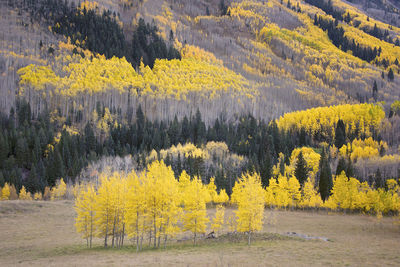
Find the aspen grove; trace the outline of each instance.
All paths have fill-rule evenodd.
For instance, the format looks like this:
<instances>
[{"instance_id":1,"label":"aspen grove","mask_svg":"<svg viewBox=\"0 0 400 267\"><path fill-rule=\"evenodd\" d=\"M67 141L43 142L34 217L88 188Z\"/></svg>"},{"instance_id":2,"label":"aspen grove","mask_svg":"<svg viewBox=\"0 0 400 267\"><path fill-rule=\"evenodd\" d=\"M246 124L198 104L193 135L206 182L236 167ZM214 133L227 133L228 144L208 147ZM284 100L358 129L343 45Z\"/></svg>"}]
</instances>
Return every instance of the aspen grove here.
<instances>
[{"instance_id":1,"label":"aspen grove","mask_svg":"<svg viewBox=\"0 0 400 267\"><path fill-rule=\"evenodd\" d=\"M165 165L163 161L153 161L139 176L135 171L125 174L118 172L110 174L102 173L97 185L91 184L81 185L75 201L76 217L76 229L87 242L88 247L91 247L93 238L101 238L104 242L104 247L122 248L126 237L134 243L137 251L142 250L144 245L151 246L155 248L166 247L167 242L180 234L191 234L195 246L198 239L204 237L208 229L221 234L224 229L224 223L229 223L225 218L225 204L237 207L230 230L248 234L248 244L251 245L251 235L263 229L264 213L265 207L280 209L321 209L341 211L361 212L375 215L380 219L383 214L398 214L400 207L400 187L395 180L387 180L387 189L372 189L366 182L361 183L354 178L348 178L344 172L334 178L330 198L323 203L317 189L309 178L302 187L294 175L289 179L281 174L277 179L271 178L268 186L262 187L259 174L244 173L235 185L230 200L223 189L218 194L212 178L208 185L204 185L198 176L190 177L184 170L176 180L171 167ZM215 218L209 218L207 214L207 204L217 204Z\"/></svg>"}]
</instances>

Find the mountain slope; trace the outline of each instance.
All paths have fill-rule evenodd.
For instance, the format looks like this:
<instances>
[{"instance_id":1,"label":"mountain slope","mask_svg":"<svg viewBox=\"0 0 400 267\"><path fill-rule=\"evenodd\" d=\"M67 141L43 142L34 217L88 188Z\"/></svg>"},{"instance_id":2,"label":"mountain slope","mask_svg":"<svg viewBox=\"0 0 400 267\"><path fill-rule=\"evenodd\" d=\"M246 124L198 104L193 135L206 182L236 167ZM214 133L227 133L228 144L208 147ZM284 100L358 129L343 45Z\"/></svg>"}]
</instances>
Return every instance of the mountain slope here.
<instances>
[{"instance_id":1,"label":"mountain slope","mask_svg":"<svg viewBox=\"0 0 400 267\"><path fill-rule=\"evenodd\" d=\"M233 119L235 114L245 114L250 113L259 118L276 118L286 112L311 107L345 103L391 101L399 98L397 73L399 69L400 47L396 45L400 29L369 17L361 10L343 1L282 1L278 0L258 1L138 1L103 1L99 0L73 4L78 13L92 10L100 16L108 9L123 31L127 52L115 50L115 55L126 55L128 62L137 49L133 41L141 17L150 25L157 27L159 36L182 53L189 50L185 57L191 58L191 65L160 61L149 77L148 70L134 66L138 75L128 84L122 85L117 82L106 85L110 94L88 94L85 101L78 101L69 85L78 84L65 68L80 61L74 54L85 55L90 58L95 57L98 50L86 51L88 47L83 36L78 43L72 37L72 44L67 37L76 36L73 32L59 31L43 19L35 17L21 1L2 5L3 48L1 61L2 77L1 94L6 96L0 106L7 111L14 103L15 92L31 92L30 99L35 98L42 103L49 101L49 93L58 100L51 100L51 109L62 107L62 115L68 117L77 105L89 115L98 101L112 110L120 108L128 113L142 103L146 114L151 119L172 120L176 114L179 118L193 114L199 108L207 122L211 122L222 113L228 114L228 118ZM220 72L216 77L225 76L232 71L232 80L243 80L239 84L222 86L224 93L215 98L204 92L203 81L188 78L201 70L195 66L203 65L211 70L214 63L204 63L208 57L215 58L228 72ZM30 64L34 64L27 76L38 75L46 82L29 81L18 75L16 71ZM89 90L80 91L80 98L102 84L95 83L104 79L104 72L99 72L99 76L86 85ZM161 84L171 84L168 76L175 77L177 72L185 73L176 83L175 93L164 93L170 89ZM39 66L44 66L56 75L52 81L38 72ZM56 76L60 79L70 78L70 82L62 85L64 94L59 95L60 89ZM128 97L116 94L120 86L128 88ZM221 79L210 83L210 87L220 88ZM40 93L34 96L44 86L48 92L45 98ZM387 79L391 69L395 79ZM235 89L245 94L234 95ZM146 57L153 52L145 49ZM31 1L33 6L41 1ZM250 87L253 93L245 92ZM145 42L152 42L153 36ZM96 62L89 59L88 64Z\"/></svg>"}]
</instances>

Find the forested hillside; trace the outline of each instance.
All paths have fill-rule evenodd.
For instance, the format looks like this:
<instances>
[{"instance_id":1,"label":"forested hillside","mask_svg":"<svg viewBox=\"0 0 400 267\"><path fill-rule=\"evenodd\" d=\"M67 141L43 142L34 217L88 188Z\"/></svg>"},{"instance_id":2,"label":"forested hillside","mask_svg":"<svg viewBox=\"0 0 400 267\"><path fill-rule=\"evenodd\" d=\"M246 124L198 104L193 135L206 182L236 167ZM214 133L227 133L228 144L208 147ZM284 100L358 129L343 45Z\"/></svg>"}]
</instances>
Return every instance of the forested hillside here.
<instances>
[{"instance_id":1,"label":"forested hillside","mask_svg":"<svg viewBox=\"0 0 400 267\"><path fill-rule=\"evenodd\" d=\"M147 102L142 108L151 119L172 120L176 114L181 118L195 113L198 107L207 122L211 122L225 110L229 119L235 114L251 114L257 118L271 119L276 118L285 112L323 105L364 102L386 101L390 102L398 98L398 79L400 48L398 44L399 29L365 14L359 9L340 1L280 1L272 0L260 2L244 1L181 1L131 1L88 1L80 3L64 1L61 5L51 1L21 1L2 3L4 16L2 46L2 94L6 96L1 104L7 112L15 103L15 95L31 90L30 98L38 98L34 91L55 89L51 96L41 94L42 101L39 107L54 97L58 98L56 106L63 106L63 116L71 104L82 108L86 114L93 112L96 100L105 103L110 110L117 106L124 110L133 110L141 103ZM113 66L112 56L120 58L124 57L128 65L118 67L129 73L132 67L138 75L126 79L123 73L107 74L105 68ZM98 76L74 76L73 71L78 71L78 61L83 69L94 61L95 57L105 63L95 64ZM199 73L208 71L218 77L227 77L230 83L209 78L193 77L192 72ZM96 93L85 97L85 102L75 99L77 83L82 91ZM35 81L24 79L23 69L27 67L37 76ZM114 90L119 92L124 102L101 93L106 90L115 95ZM221 63L224 67L219 74L213 68L219 69ZM122 95L121 88L129 95ZM187 82L180 86L182 78ZM86 78L93 79L81 84ZM146 66L153 70L147 72ZM159 106L168 105L168 109ZM117 79L124 79L123 84ZM230 91L238 92L231 95Z\"/></svg>"},{"instance_id":2,"label":"forested hillside","mask_svg":"<svg viewBox=\"0 0 400 267\"><path fill-rule=\"evenodd\" d=\"M0 3L1 41L0 64L0 199L50 199L75 198L77 207L86 210L78 218L78 230L88 240L88 214L100 214L95 226L107 245L110 227L114 227L111 242L122 245L127 221L127 236L136 237L138 251L139 241L152 226L154 247L160 247L160 239L177 234L178 214L182 215L182 228L195 234L204 233L206 203L237 205L238 223L233 229L250 234L260 229L263 207L303 209L351 210L380 216L400 213L400 27L400 15L396 1L286 0L102 0L93 1L8 0ZM162 207L152 207L147 191L161 190L165 197ZM114 224L101 216L109 207L105 199L113 199ZM190 214L197 214L202 221L199 230L194 223ZM224 213L220 205L215 225ZM257 218L247 223L252 209ZM143 200L148 210L138 210ZM144 227L135 233L133 225Z\"/></svg>"}]
</instances>

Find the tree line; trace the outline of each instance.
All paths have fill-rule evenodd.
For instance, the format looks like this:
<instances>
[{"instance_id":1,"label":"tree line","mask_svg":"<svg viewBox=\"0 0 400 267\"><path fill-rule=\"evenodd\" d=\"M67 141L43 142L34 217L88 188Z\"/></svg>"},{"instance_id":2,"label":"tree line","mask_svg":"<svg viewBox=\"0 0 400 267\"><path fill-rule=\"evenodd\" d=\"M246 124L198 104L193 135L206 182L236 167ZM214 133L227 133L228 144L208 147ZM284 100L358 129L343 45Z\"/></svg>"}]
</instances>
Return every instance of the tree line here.
<instances>
[{"instance_id":1,"label":"tree line","mask_svg":"<svg viewBox=\"0 0 400 267\"><path fill-rule=\"evenodd\" d=\"M353 52L353 55L359 58L368 62L372 62L376 57L380 55L381 51L381 48L377 48L365 47L362 46L354 40L351 40L345 36L345 32L342 26L338 26L338 22L330 19L325 19L321 16L315 15L314 20L314 25L318 26L322 29L328 32L328 36L331 40L334 45L339 48L345 52L349 50Z\"/></svg>"},{"instance_id":2,"label":"tree line","mask_svg":"<svg viewBox=\"0 0 400 267\"><path fill-rule=\"evenodd\" d=\"M338 149L359 136L346 131L346 123L340 120L331 127L335 128L335 137L330 137L320 132L309 131L302 127L292 128L279 128L275 120L270 121L257 120L250 115L237 117L235 121L226 121L222 115L207 127L198 111L193 115L180 120L176 118L170 122L148 121L140 106L131 116L130 123L116 123L112 121L102 120L108 129L107 133L97 130L96 121L89 121L81 132L73 131L72 120L67 120L63 123L58 123L55 114L45 110L37 116L32 115L30 104L22 100L18 100L15 110L11 109L8 116L1 112L0 119L0 187L6 182L15 185L18 191L23 185L29 192L44 191L46 186L54 186L57 179L62 178L69 182L74 182L75 178L88 163L99 159L104 156L118 156L133 155L139 169L143 169L149 161L148 155L153 151L157 152L155 157L161 159L160 151L181 144L191 143L198 147L204 146L210 141L225 142L230 151L246 158L239 169L219 167L211 168L205 176L205 160L199 157L181 155L173 158L168 152L164 160L172 167L177 177L182 170L186 170L191 176L203 176L205 184L214 176L219 189L225 189L230 195L236 178L243 172L259 172L264 185L268 184L269 179L274 176L273 167L281 160L283 164L290 165L292 151L297 147L312 146L316 147L321 142L335 145ZM339 173L344 169L348 175L353 175L351 159L344 159L338 163ZM96 108L99 119L109 116L106 108L99 103ZM375 138L379 140L376 129L370 126ZM118 113L118 110L111 110L111 113Z\"/></svg>"},{"instance_id":3,"label":"tree line","mask_svg":"<svg viewBox=\"0 0 400 267\"><path fill-rule=\"evenodd\" d=\"M309 4L317 7L333 17L335 20L342 21L349 24L352 20L350 13L334 8L331 0L326 1L322 0L323 1L317 0L305 0L305 2ZM378 27L376 23L375 23L373 28L367 26L359 27L359 22L353 25L368 34L386 42L393 44L400 47L400 42L399 38L393 39L390 35L388 29L384 30ZM367 19L369 22L369 17Z\"/></svg>"}]
</instances>

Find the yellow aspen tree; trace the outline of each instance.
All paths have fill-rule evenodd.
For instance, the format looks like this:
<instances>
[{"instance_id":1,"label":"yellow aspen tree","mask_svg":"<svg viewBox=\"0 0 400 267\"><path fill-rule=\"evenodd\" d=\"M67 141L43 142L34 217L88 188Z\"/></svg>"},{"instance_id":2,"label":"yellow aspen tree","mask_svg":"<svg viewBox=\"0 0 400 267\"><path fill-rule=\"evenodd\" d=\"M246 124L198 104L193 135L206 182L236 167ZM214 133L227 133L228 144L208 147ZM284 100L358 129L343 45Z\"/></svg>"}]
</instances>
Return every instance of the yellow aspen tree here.
<instances>
[{"instance_id":1,"label":"yellow aspen tree","mask_svg":"<svg viewBox=\"0 0 400 267\"><path fill-rule=\"evenodd\" d=\"M66 190L66 185L62 177L57 183L57 185L51 189L50 195L50 199L53 201L54 200L60 200L65 196Z\"/></svg>"},{"instance_id":2,"label":"yellow aspen tree","mask_svg":"<svg viewBox=\"0 0 400 267\"><path fill-rule=\"evenodd\" d=\"M306 182L304 184L302 190L301 198L300 203L300 207L305 208L312 208L319 207L322 203L322 201L320 195L319 195L314 187L313 183L311 181L309 177Z\"/></svg>"},{"instance_id":3,"label":"yellow aspen tree","mask_svg":"<svg viewBox=\"0 0 400 267\"><path fill-rule=\"evenodd\" d=\"M15 185L10 185L10 192L9 199L12 200L16 200L18 199L18 195L16 190Z\"/></svg>"},{"instance_id":4,"label":"yellow aspen tree","mask_svg":"<svg viewBox=\"0 0 400 267\"><path fill-rule=\"evenodd\" d=\"M228 203L229 201L229 197L226 192L225 189L221 189L219 193L214 196L213 202L217 204L221 204Z\"/></svg>"},{"instance_id":5,"label":"yellow aspen tree","mask_svg":"<svg viewBox=\"0 0 400 267\"><path fill-rule=\"evenodd\" d=\"M264 191L262 187L261 180L259 174L251 174L247 173L242 175L238 182L234 186L232 195L236 202L238 209L236 212L237 222L237 230L240 232L246 232L248 235L248 245L252 244L251 243L251 234L262 229L264 214Z\"/></svg>"},{"instance_id":6,"label":"yellow aspen tree","mask_svg":"<svg viewBox=\"0 0 400 267\"><path fill-rule=\"evenodd\" d=\"M35 192L33 198L35 200L42 200L42 193L40 192Z\"/></svg>"},{"instance_id":7,"label":"yellow aspen tree","mask_svg":"<svg viewBox=\"0 0 400 267\"><path fill-rule=\"evenodd\" d=\"M179 187L171 167L167 167L162 161L161 168L161 173L164 173L164 185L163 190L165 203L162 210L162 217L160 229L160 236L162 233L163 237L164 248L166 247L167 239L173 237L182 230L178 227L178 222L180 218L182 211L181 207L179 206L180 202L179 191ZM158 244L158 248L160 245L160 237L159 236Z\"/></svg>"},{"instance_id":8,"label":"yellow aspen tree","mask_svg":"<svg viewBox=\"0 0 400 267\"><path fill-rule=\"evenodd\" d=\"M370 188L369 189L366 193L366 198L365 211L368 212L375 212L375 204L378 199L379 201L379 194L377 190L374 190Z\"/></svg>"},{"instance_id":9,"label":"yellow aspen tree","mask_svg":"<svg viewBox=\"0 0 400 267\"><path fill-rule=\"evenodd\" d=\"M278 178L278 186L276 189L275 195L276 205L281 208L286 208L291 202L291 198L289 194L288 188L289 184L288 183L288 179L284 176L280 175Z\"/></svg>"},{"instance_id":10,"label":"yellow aspen tree","mask_svg":"<svg viewBox=\"0 0 400 267\"><path fill-rule=\"evenodd\" d=\"M298 180L293 176L288 180L288 191L290 199L290 203L292 207L297 207L298 203L301 198L300 184Z\"/></svg>"},{"instance_id":11,"label":"yellow aspen tree","mask_svg":"<svg viewBox=\"0 0 400 267\"><path fill-rule=\"evenodd\" d=\"M181 175L179 177L179 191L182 195L185 190L190 184L190 177L184 169L181 173ZM182 202L183 201L183 197L181 197Z\"/></svg>"},{"instance_id":12,"label":"yellow aspen tree","mask_svg":"<svg viewBox=\"0 0 400 267\"><path fill-rule=\"evenodd\" d=\"M214 218L212 222L212 226L211 226L214 232L217 234L222 227L224 223L225 206L219 205L216 207L216 213Z\"/></svg>"},{"instance_id":13,"label":"yellow aspen tree","mask_svg":"<svg viewBox=\"0 0 400 267\"><path fill-rule=\"evenodd\" d=\"M127 232L128 238L134 238L136 241L136 250L139 251L143 240L144 229L146 221L146 212L145 201L144 197L145 193L143 186L140 181L139 178L133 170L127 177L127 185L128 189L126 197L126 210L125 223L127 228Z\"/></svg>"},{"instance_id":14,"label":"yellow aspen tree","mask_svg":"<svg viewBox=\"0 0 400 267\"><path fill-rule=\"evenodd\" d=\"M271 178L269 181L269 186L265 188L265 204L271 208L276 205L276 201L275 197L278 187L278 185L276 179L271 177Z\"/></svg>"},{"instance_id":15,"label":"yellow aspen tree","mask_svg":"<svg viewBox=\"0 0 400 267\"><path fill-rule=\"evenodd\" d=\"M114 213L112 209L113 205L112 204L113 199L112 198L112 184L110 180L107 176L103 174L100 178L100 185L98 189L95 201L95 225L97 236L104 239L104 247L108 247L108 238L111 233L112 235L113 221L113 215Z\"/></svg>"},{"instance_id":16,"label":"yellow aspen tree","mask_svg":"<svg viewBox=\"0 0 400 267\"><path fill-rule=\"evenodd\" d=\"M163 234L165 239L167 238L166 229L168 224L172 223L173 217L179 202L179 195L178 197L179 188L178 183L175 178L174 173L171 168L166 166L163 161L155 161L148 166L145 178L143 182L144 185L146 206L147 207L148 217L151 221L154 240L154 247L160 246L161 238Z\"/></svg>"},{"instance_id":17,"label":"yellow aspen tree","mask_svg":"<svg viewBox=\"0 0 400 267\"><path fill-rule=\"evenodd\" d=\"M9 200L10 194L10 187L8 183L5 183L5 184L1 191L1 200Z\"/></svg>"},{"instance_id":18,"label":"yellow aspen tree","mask_svg":"<svg viewBox=\"0 0 400 267\"><path fill-rule=\"evenodd\" d=\"M46 185L42 198L44 200L49 200L51 197L51 189L47 186Z\"/></svg>"},{"instance_id":19,"label":"yellow aspen tree","mask_svg":"<svg viewBox=\"0 0 400 267\"><path fill-rule=\"evenodd\" d=\"M114 247L119 247L120 237L123 231L124 225L123 226L124 206L123 196L124 188L124 183L125 179L123 179L121 173L115 172L110 176L111 188L111 196L112 202L111 200L112 220L112 229L111 234L112 238L111 241L112 241L111 245L114 249Z\"/></svg>"},{"instance_id":20,"label":"yellow aspen tree","mask_svg":"<svg viewBox=\"0 0 400 267\"><path fill-rule=\"evenodd\" d=\"M87 183L86 185L84 184L76 183L76 184L72 186L72 191L74 199L76 199L80 193L82 191L86 189Z\"/></svg>"},{"instance_id":21,"label":"yellow aspen tree","mask_svg":"<svg viewBox=\"0 0 400 267\"><path fill-rule=\"evenodd\" d=\"M343 171L341 174L336 176L333 183L332 194L329 199L325 206L332 209L339 208L345 210L349 209L350 210L362 209L366 205L362 203L368 201L362 197L363 193L361 189L361 185L359 181L351 176L349 179Z\"/></svg>"},{"instance_id":22,"label":"yellow aspen tree","mask_svg":"<svg viewBox=\"0 0 400 267\"><path fill-rule=\"evenodd\" d=\"M346 205L345 204L347 196L347 188L346 184L348 180L347 176L346 175L343 170L343 172L342 173L336 176L333 180L333 186L331 191L331 195L328 200L327 202L326 200L323 206L332 210L334 210L338 208L342 208Z\"/></svg>"},{"instance_id":23,"label":"yellow aspen tree","mask_svg":"<svg viewBox=\"0 0 400 267\"><path fill-rule=\"evenodd\" d=\"M336 204L338 208L346 210L348 209L353 210L359 208L357 205L357 199L358 197L360 184L359 181L351 177L349 179L343 171L340 175L336 176L333 185L331 198Z\"/></svg>"},{"instance_id":24,"label":"yellow aspen tree","mask_svg":"<svg viewBox=\"0 0 400 267\"><path fill-rule=\"evenodd\" d=\"M31 194L28 192L26 190L24 186L23 185L19 193L19 199L22 200L32 200Z\"/></svg>"},{"instance_id":25,"label":"yellow aspen tree","mask_svg":"<svg viewBox=\"0 0 400 267\"><path fill-rule=\"evenodd\" d=\"M213 176L211 179L210 177L210 181L209 183L206 187L209 194L210 199L207 199L207 203L212 201L213 202L215 203L215 199L217 195L217 191L216 190L217 188L214 182L215 178Z\"/></svg>"},{"instance_id":26,"label":"yellow aspen tree","mask_svg":"<svg viewBox=\"0 0 400 267\"><path fill-rule=\"evenodd\" d=\"M182 213L182 208L178 205L170 205L167 211L164 221L164 228L163 226L164 232L163 231L164 239L164 248L166 247L167 239L167 238L171 238L176 236L180 231L181 233L181 229L178 224L180 217L181 219Z\"/></svg>"},{"instance_id":27,"label":"yellow aspen tree","mask_svg":"<svg viewBox=\"0 0 400 267\"><path fill-rule=\"evenodd\" d=\"M112 228L111 232L112 238L112 242L111 247L119 247L123 244L124 228L124 220L125 204L124 200L125 184L126 179L118 172L114 172L109 179L111 185L110 189L111 203L111 208Z\"/></svg>"},{"instance_id":28,"label":"yellow aspen tree","mask_svg":"<svg viewBox=\"0 0 400 267\"><path fill-rule=\"evenodd\" d=\"M92 239L95 232L95 224L96 192L93 185L88 185L85 190L81 190L77 196L75 202L75 210L77 214L75 221L75 226L78 233L81 233L82 237L87 240L87 247L92 247Z\"/></svg>"},{"instance_id":29,"label":"yellow aspen tree","mask_svg":"<svg viewBox=\"0 0 400 267\"><path fill-rule=\"evenodd\" d=\"M386 184L388 195L389 200L386 209L386 211L396 211L400 209L400 187L397 181L393 179L388 179L386 182Z\"/></svg>"},{"instance_id":30,"label":"yellow aspen tree","mask_svg":"<svg viewBox=\"0 0 400 267\"><path fill-rule=\"evenodd\" d=\"M373 201L373 208L376 214L377 219L380 220L383 216L382 214L385 209L385 205L384 201L386 192L385 191L384 189L380 188L379 189L374 191L377 192L372 196L374 196Z\"/></svg>"},{"instance_id":31,"label":"yellow aspen tree","mask_svg":"<svg viewBox=\"0 0 400 267\"><path fill-rule=\"evenodd\" d=\"M180 200L180 204L183 205L184 195L185 189L190 185L191 179L190 177L185 170L183 170L180 175L179 178L179 185Z\"/></svg>"},{"instance_id":32,"label":"yellow aspen tree","mask_svg":"<svg viewBox=\"0 0 400 267\"><path fill-rule=\"evenodd\" d=\"M199 233L205 233L206 229L206 225L209 220L207 216L206 206L206 202L208 195L207 189L203 185L201 181L198 177L194 177L187 185L184 189L183 196L184 209L183 222L183 230L193 232L193 237L194 245L196 245L196 238Z\"/></svg>"}]
</instances>

